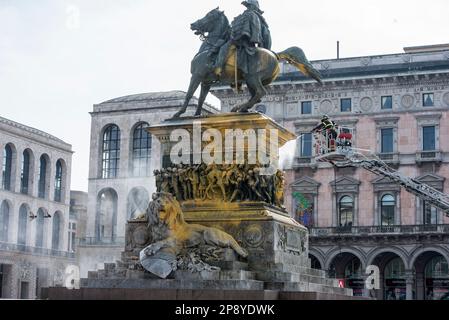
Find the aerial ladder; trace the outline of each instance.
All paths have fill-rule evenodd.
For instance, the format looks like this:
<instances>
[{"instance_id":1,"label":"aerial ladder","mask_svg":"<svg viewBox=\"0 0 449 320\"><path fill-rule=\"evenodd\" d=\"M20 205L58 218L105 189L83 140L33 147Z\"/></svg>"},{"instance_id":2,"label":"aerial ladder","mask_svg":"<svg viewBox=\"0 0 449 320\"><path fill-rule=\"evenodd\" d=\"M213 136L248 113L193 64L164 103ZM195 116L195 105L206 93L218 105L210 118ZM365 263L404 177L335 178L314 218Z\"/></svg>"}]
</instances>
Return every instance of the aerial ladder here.
<instances>
[{"instance_id":1,"label":"aerial ladder","mask_svg":"<svg viewBox=\"0 0 449 320\"><path fill-rule=\"evenodd\" d=\"M335 125L331 128L322 128L316 129L312 132L313 136L314 155L317 162L327 162L338 168L351 167L357 167L365 169L379 176L386 177L404 188L411 193L437 208L443 210L449 217L449 195L439 191L432 187L415 179L406 176L390 167L370 150L364 150L353 147L354 128L339 127L332 122Z\"/></svg>"}]
</instances>

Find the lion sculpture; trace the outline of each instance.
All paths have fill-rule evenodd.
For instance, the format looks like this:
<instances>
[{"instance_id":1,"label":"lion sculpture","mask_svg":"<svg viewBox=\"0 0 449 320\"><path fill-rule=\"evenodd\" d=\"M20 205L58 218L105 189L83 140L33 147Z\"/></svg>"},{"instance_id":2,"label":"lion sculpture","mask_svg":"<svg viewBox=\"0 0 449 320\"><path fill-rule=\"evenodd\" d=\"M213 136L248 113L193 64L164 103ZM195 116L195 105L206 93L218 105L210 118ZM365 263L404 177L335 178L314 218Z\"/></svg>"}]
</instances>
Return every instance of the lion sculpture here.
<instances>
[{"instance_id":1,"label":"lion sculpture","mask_svg":"<svg viewBox=\"0 0 449 320\"><path fill-rule=\"evenodd\" d=\"M172 272L176 270L179 263L179 256L187 251L191 250L200 246L209 246L217 248L231 248L241 257L246 258L248 255L247 251L241 247L233 237L225 232L218 229L195 224L190 224L186 223L179 203L171 193L161 193L153 194L153 200L149 205L147 212L149 230L153 242L140 252L140 262L144 269L161 278L167 278ZM207 265L200 260L195 262Z\"/></svg>"}]
</instances>

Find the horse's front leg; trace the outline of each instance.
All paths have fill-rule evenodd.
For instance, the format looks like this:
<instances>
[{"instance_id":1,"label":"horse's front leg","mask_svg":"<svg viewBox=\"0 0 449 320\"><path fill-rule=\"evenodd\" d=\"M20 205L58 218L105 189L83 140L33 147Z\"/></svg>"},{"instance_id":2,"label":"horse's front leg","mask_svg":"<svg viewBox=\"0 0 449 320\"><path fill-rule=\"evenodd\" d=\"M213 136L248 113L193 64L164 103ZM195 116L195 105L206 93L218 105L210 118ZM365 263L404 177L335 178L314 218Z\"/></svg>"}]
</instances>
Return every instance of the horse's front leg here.
<instances>
[{"instance_id":1,"label":"horse's front leg","mask_svg":"<svg viewBox=\"0 0 449 320\"><path fill-rule=\"evenodd\" d=\"M194 74L193 73L191 80L188 91L186 95L186 96L183 107L173 116L173 119L179 118L181 115L185 113L189 104L189 103L193 96L195 92L198 88L201 82L201 81L198 75Z\"/></svg>"},{"instance_id":2,"label":"horse's front leg","mask_svg":"<svg viewBox=\"0 0 449 320\"><path fill-rule=\"evenodd\" d=\"M201 85L201 93L199 99L198 106L196 111L195 116L200 116L202 112L203 105L208 94L210 90L211 86L212 85L203 82Z\"/></svg>"}]
</instances>

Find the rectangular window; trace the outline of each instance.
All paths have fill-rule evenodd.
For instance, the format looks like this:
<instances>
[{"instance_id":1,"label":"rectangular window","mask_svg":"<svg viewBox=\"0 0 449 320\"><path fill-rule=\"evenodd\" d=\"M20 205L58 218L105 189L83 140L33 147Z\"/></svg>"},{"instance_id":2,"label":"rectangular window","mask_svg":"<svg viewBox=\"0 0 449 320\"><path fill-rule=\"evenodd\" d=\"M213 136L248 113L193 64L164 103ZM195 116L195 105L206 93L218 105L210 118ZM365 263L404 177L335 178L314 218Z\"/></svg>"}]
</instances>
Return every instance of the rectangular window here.
<instances>
[{"instance_id":1,"label":"rectangular window","mask_svg":"<svg viewBox=\"0 0 449 320\"><path fill-rule=\"evenodd\" d=\"M351 112L352 110L352 100L349 98L343 98L345 99L341 99L341 112Z\"/></svg>"},{"instance_id":2,"label":"rectangular window","mask_svg":"<svg viewBox=\"0 0 449 320\"><path fill-rule=\"evenodd\" d=\"M423 221L425 225L436 225L437 223L437 215L438 213L436 208L424 201L423 204Z\"/></svg>"},{"instance_id":3,"label":"rectangular window","mask_svg":"<svg viewBox=\"0 0 449 320\"><path fill-rule=\"evenodd\" d=\"M435 126L426 126L422 128L423 132L423 151L435 151L436 149L436 143Z\"/></svg>"},{"instance_id":4,"label":"rectangular window","mask_svg":"<svg viewBox=\"0 0 449 320\"><path fill-rule=\"evenodd\" d=\"M394 132L393 128L387 128L385 129L381 129L381 152L382 154L389 153L393 153L394 151L393 136L393 132Z\"/></svg>"},{"instance_id":5,"label":"rectangular window","mask_svg":"<svg viewBox=\"0 0 449 320\"><path fill-rule=\"evenodd\" d=\"M310 101L305 101L301 103L301 114L304 115L312 114L312 102Z\"/></svg>"},{"instance_id":6,"label":"rectangular window","mask_svg":"<svg viewBox=\"0 0 449 320\"><path fill-rule=\"evenodd\" d=\"M21 281L20 284L20 299L29 299L29 284L30 283Z\"/></svg>"},{"instance_id":7,"label":"rectangular window","mask_svg":"<svg viewBox=\"0 0 449 320\"><path fill-rule=\"evenodd\" d=\"M75 252L76 248L76 235L73 231L72 233L71 238L71 251L74 252Z\"/></svg>"},{"instance_id":8,"label":"rectangular window","mask_svg":"<svg viewBox=\"0 0 449 320\"><path fill-rule=\"evenodd\" d=\"M300 150L301 152L300 157L304 158L311 157L312 157L312 134L310 133L305 133L307 134L303 134L300 139Z\"/></svg>"},{"instance_id":9,"label":"rectangular window","mask_svg":"<svg viewBox=\"0 0 449 320\"><path fill-rule=\"evenodd\" d=\"M434 105L434 94L432 93L427 93L423 94L423 106L426 107L433 107Z\"/></svg>"},{"instance_id":10,"label":"rectangular window","mask_svg":"<svg viewBox=\"0 0 449 320\"><path fill-rule=\"evenodd\" d=\"M382 99L381 105L381 109L384 110L392 109L393 107L393 100L392 96L383 96Z\"/></svg>"}]
</instances>

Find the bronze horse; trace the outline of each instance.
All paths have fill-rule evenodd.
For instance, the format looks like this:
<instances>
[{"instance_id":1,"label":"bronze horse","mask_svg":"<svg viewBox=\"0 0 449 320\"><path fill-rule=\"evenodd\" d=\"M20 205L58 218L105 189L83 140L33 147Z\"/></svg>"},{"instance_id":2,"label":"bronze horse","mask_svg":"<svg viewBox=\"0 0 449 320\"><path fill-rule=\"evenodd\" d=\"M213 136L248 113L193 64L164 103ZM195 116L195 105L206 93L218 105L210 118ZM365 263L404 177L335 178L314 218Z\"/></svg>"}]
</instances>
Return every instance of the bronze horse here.
<instances>
[{"instance_id":1,"label":"bronze horse","mask_svg":"<svg viewBox=\"0 0 449 320\"><path fill-rule=\"evenodd\" d=\"M245 82L251 95L251 99L247 102L232 109L232 112L247 112L264 97L267 93L266 87L276 79L280 72L280 61L284 61L295 66L305 75L312 78L321 83L321 75L310 63L301 49L297 47L292 47L279 53L275 53L262 48L257 48L256 54L251 57L249 70L248 74L244 74L238 67L238 60L237 63L237 78L235 65L236 57L236 46L231 46L228 55L225 67L220 78L214 72L214 56L222 44L229 40L231 33L231 28L225 13L217 8L208 13L205 17L191 24L191 28L196 34L202 37L203 43L199 51L191 63L191 72L192 76L184 104L181 110L175 114L173 118L178 118L185 113L190 101L198 87L201 85L201 91L195 116L201 115L203 105L212 85L216 84L229 85L239 88Z\"/></svg>"}]
</instances>

